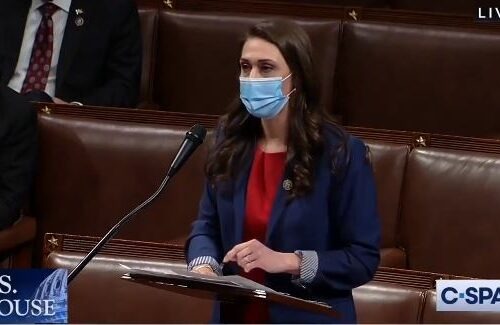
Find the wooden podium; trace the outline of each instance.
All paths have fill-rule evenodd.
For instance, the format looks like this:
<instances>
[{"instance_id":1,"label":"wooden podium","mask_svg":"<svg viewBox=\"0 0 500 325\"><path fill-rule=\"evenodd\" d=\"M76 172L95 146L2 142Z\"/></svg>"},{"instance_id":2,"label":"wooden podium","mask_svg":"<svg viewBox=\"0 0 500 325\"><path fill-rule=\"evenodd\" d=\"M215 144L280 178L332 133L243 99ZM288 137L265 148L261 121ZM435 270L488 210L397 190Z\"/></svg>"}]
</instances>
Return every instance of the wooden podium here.
<instances>
[{"instance_id":1,"label":"wooden podium","mask_svg":"<svg viewBox=\"0 0 500 325\"><path fill-rule=\"evenodd\" d=\"M239 276L225 276L221 277L209 276L205 276L181 270L176 270L166 273L160 273L143 270L132 270L122 276L122 279L144 285L199 298L212 299L227 303L233 303L236 307L245 303L254 301L263 302L267 304L278 304L293 308L310 312L326 314L337 318L339 315L332 307L323 302L308 300L295 297L285 293L278 292L247 279Z\"/></svg>"}]
</instances>

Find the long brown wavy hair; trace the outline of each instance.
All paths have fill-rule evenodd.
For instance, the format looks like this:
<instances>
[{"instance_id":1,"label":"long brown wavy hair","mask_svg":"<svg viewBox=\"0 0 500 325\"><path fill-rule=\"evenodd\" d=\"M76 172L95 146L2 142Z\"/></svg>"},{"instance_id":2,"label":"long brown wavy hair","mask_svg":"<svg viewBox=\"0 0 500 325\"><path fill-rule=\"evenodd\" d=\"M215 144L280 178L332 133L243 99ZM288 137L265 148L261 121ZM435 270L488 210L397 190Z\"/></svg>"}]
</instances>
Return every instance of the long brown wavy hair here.
<instances>
[{"instance_id":1,"label":"long brown wavy hair","mask_svg":"<svg viewBox=\"0 0 500 325\"><path fill-rule=\"evenodd\" d=\"M262 22L250 28L244 40L241 44L241 50L245 41L250 38L260 38L278 47L292 73L293 85L296 90L290 97L289 105L288 147L285 172L288 178L292 180L293 187L289 194L289 198L299 197L308 193L313 187L315 160L323 151L325 146L324 139L325 125L330 125L330 129L342 138L341 143L345 144L345 133L319 104L320 95L312 59L312 49L310 39L304 30L291 21L281 19ZM229 112L221 118L217 132L215 148L211 151L206 166L206 174L210 183L215 185L219 182L235 180L239 172L252 158L254 149L258 139L264 135L260 119L249 114L238 97L231 106Z\"/></svg>"}]
</instances>

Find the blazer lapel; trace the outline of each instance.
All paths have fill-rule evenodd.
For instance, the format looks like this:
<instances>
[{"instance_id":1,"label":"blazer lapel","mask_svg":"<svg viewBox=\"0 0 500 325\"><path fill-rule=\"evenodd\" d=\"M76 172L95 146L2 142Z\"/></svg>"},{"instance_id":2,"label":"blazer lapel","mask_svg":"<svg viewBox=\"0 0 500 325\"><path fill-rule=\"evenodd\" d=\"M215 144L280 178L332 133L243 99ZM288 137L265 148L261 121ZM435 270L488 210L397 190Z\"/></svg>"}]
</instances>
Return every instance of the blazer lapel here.
<instances>
[{"instance_id":1,"label":"blazer lapel","mask_svg":"<svg viewBox=\"0 0 500 325\"><path fill-rule=\"evenodd\" d=\"M288 174L285 170L285 174L283 178L282 182L279 183L275 200L272 210L266 233L266 243L269 243L272 234L284 212L285 209L288 203L287 200L288 192L284 189L283 182L288 179Z\"/></svg>"},{"instance_id":2,"label":"blazer lapel","mask_svg":"<svg viewBox=\"0 0 500 325\"><path fill-rule=\"evenodd\" d=\"M235 244L241 243L243 239L243 231L246 207L246 200L247 188L250 174L250 170L252 165L254 153L254 149L251 150L251 155L248 155L245 165L235 183L234 188L233 204L235 221L234 223L235 227L234 232Z\"/></svg>"},{"instance_id":3,"label":"blazer lapel","mask_svg":"<svg viewBox=\"0 0 500 325\"><path fill-rule=\"evenodd\" d=\"M247 188L253 160L255 147L251 149L251 154L247 159L246 163L234 186L233 204L235 220L235 236L234 234L235 244L241 243L243 239L243 232L246 207L246 200ZM285 174L282 181L278 184L277 194L275 199L266 233L266 243L268 243L273 232L284 212L288 203L287 200L288 192L284 189L283 182L284 180L288 179L289 172L285 169Z\"/></svg>"},{"instance_id":4,"label":"blazer lapel","mask_svg":"<svg viewBox=\"0 0 500 325\"><path fill-rule=\"evenodd\" d=\"M80 44L80 39L84 32L88 29L89 19L92 15L92 11L94 7L95 1L85 0L72 0L65 29L59 57L56 80L56 95L62 83L66 76Z\"/></svg>"},{"instance_id":5,"label":"blazer lapel","mask_svg":"<svg viewBox=\"0 0 500 325\"><path fill-rule=\"evenodd\" d=\"M10 4L16 7L4 10L11 10L13 14L9 15L9 19L6 23L8 29L4 31L5 35L5 44L4 44L7 57L3 67L5 72L1 77L4 84L8 83L11 77L13 76L17 63L22 44L27 17L31 6L31 1L27 0L22 0L18 1L11 1Z\"/></svg>"}]
</instances>

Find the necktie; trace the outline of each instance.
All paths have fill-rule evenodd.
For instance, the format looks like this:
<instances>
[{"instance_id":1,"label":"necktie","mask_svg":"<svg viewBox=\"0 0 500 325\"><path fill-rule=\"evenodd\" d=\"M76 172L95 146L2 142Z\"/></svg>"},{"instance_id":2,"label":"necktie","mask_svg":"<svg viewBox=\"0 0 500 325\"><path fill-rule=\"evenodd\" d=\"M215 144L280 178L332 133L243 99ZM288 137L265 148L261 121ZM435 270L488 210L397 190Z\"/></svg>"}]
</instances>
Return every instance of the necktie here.
<instances>
[{"instance_id":1,"label":"necktie","mask_svg":"<svg viewBox=\"0 0 500 325\"><path fill-rule=\"evenodd\" d=\"M47 2L38 8L42 14L42 18L36 34L28 69L21 91L22 94L35 90L44 90L47 83L51 64L53 48L53 26L52 15L60 8L51 2Z\"/></svg>"}]
</instances>

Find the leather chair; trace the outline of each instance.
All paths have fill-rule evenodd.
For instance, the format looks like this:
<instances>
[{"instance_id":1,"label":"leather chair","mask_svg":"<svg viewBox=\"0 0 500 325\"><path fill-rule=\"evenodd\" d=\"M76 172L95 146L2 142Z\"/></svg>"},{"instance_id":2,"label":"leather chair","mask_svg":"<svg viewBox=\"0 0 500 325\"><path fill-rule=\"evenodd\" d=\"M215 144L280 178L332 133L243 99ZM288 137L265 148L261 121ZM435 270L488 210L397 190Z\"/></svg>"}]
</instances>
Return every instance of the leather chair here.
<instances>
[{"instance_id":1,"label":"leather chair","mask_svg":"<svg viewBox=\"0 0 500 325\"><path fill-rule=\"evenodd\" d=\"M161 125L161 117L156 117L149 123L120 121L149 114L140 110L124 113L128 110L117 110L125 115L118 114L114 120L85 118L92 110L82 109L80 116L67 116L40 113L39 118L39 139L40 151L38 164L34 212L39 220L36 252L40 254L43 235L48 232L101 236L124 215L152 194L159 187L189 127L170 125ZM191 222L197 216L197 208L204 180L203 173L207 150L211 137L210 132L203 144L172 180L160 198L124 227L119 234L120 238L163 242L181 240L189 234ZM97 116L117 112L103 109L95 111Z\"/></svg>"},{"instance_id":2,"label":"leather chair","mask_svg":"<svg viewBox=\"0 0 500 325\"><path fill-rule=\"evenodd\" d=\"M498 218L498 199L500 195L500 155L449 149L419 148L410 152L403 189L401 218L402 222L401 230L402 242L408 257L408 267L412 269L484 278L499 278L500 261L494 257L500 243L498 232L500 225L500 218Z\"/></svg>"},{"instance_id":3,"label":"leather chair","mask_svg":"<svg viewBox=\"0 0 500 325\"><path fill-rule=\"evenodd\" d=\"M151 108L153 107L152 98L153 78L156 58L156 42L158 23L158 10L153 8L139 8L139 14L141 29L143 50L142 67L142 71L140 89L140 94L139 107L146 107Z\"/></svg>"},{"instance_id":4,"label":"leather chair","mask_svg":"<svg viewBox=\"0 0 500 325\"><path fill-rule=\"evenodd\" d=\"M335 17L341 16L346 12L352 12L352 8L357 12L356 19L376 19L392 18L399 21L404 21L405 18L411 22L413 18L425 15L440 14L440 16L451 17L472 18L476 14L477 6L480 5L486 6L487 1L461 0L443 0L439 1L427 0L411 1L413 0L338 0L334 1L328 0L260 0L258 7L250 0L225 0L221 1L215 0L195 0L185 1L177 1L175 8L191 10L221 10L234 12L248 10L260 13L279 12L280 8L288 14L315 16L328 16L328 13ZM495 5L494 0L490 1L491 6ZM297 7L306 10L292 10ZM441 20L433 23L436 24L442 23ZM140 3L148 0L137 0ZM290 4L296 7L291 8ZM287 6L283 8L286 2ZM365 17L364 13L368 13ZM354 19L350 16L347 17Z\"/></svg>"},{"instance_id":5,"label":"leather chair","mask_svg":"<svg viewBox=\"0 0 500 325\"><path fill-rule=\"evenodd\" d=\"M153 96L156 104L165 110L211 114L223 114L231 102L237 97L238 87L240 44L250 26L269 17L239 14L219 14L172 11L162 11L159 16L158 47ZM314 56L322 89L324 94L322 104L329 108L332 104L331 91L333 87L334 74L341 21L316 19L298 19L294 19L299 25L303 26L310 36L314 45Z\"/></svg>"},{"instance_id":6,"label":"leather chair","mask_svg":"<svg viewBox=\"0 0 500 325\"><path fill-rule=\"evenodd\" d=\"M353 290L353 294L359 323L374 323L385 324L420 323L421 317L421 312L424 302L425 290L402 286L395 284L376 281L372 281Z\"/></svg>"},{"instance_id":7,"label":"leather chair","mask_svg":"<svg viewBox=\"0 0 500 325\"><path fill-rule=\"evenodd\" d=\"M381 266L406 268L406 255L398 236L398 229L400 218L400 203L401 191L407 159L410 149L409 145L390 144L386 142L369 140L364 142L370 149L372 165L374 172L377 188L378 207L382 229L381 252Z\"/></svg>"},{"instance_id":8,"label":"leather chair","mask_svg":"<svg viewBox=\"0 0 500 325\"><path fill-rule=\"evenodd\" d=\"M134 269L162 272L171 267L185 267L183 246L156 242L136 241L117 239L112 239L103 249L74 279L69 285L69 323L209 323L212 310L212 300L190 297L169 291L151 287L121 279L122 275ZM75 235L50 233L45 236L43 242L44 246L43 267L73 269L89 250L98 242L99 238Z\"/></svg>"},{"instance_id":9,"label":"leather chair","mask_svg":"<svg viewBox=\"0 0 500 325\"><path fill-rule=\"evenodd\" d=\"M70 323L156 323L210 323L212 308L212 301L183 295L126 281L120 278L127 270L121 264L131 268L161 271L172 266L186 266L180 261L166 261L144 258L133 258L108 255L98 255L87 267L69 286L69 297L68 314ZM73 269L84 255L72 253L52 253L44 263L44 267Z\"/></svg>"},{"instance_id":10,"label":"leather chair","mask_svg":"<svg viewBox=\"0 0 500 325\"><path fill-rule=\"evenodd\" d=\"M464 29L383 23L348 23L343 24L341 48L339 54L338 70L336 74L335 113L343 116L344 124L373 128L403 130L411 130L434 133L487 137L500 137L497 104L500 100L500 93L496 89L496 85L500 84L500 74L492 72L500 69L500 61L496 59L500 54L500 35Z\"/></svg>"},{"instance_id":11,"label":"leather chair","mask_svg":"<svg viewBox=\"0 0 500 325\"><path fill-rule=\"evenodd\" d=\"M435 12L442 13L452 13L471 16L475 15L477 11L477 7L481 2L473 0L442 0L438 1L426 0L415 1L409 0L389 0L390 6L391 9L400 10L423 11Z\"/></svg>"},{"instance_id":12,"label":"leather chair","mask_svg":"<svg viewBox=\"0 0 500 325\"><path fill-rule=\"evenodd\" d=\"M346 125L372 128L415 131L468 136L500 138L500 129L496 120L496 104L500 99L495 87L500 81L500 76L492 72L500 69L497 58L500 54L500 34L468 28L445 27L376 22L351 22L325 18L290 18L304 27L312 39L314 55L322 92L321 103ZM238 94L238 62L240 42L249 26L270 17L265 15L194 11L174 11L143 8L141 12L141 25L143 32L144 54L140 107L192 113L223 114ZM395 14L378 16L370 11L373 16L362 17L369 19L403 19ZM321 5L311 3L311 10L320 10ZM427 25L436 21L436 16L430 16L431 22L423 21Z\"/></svg>"}]
</instances>

